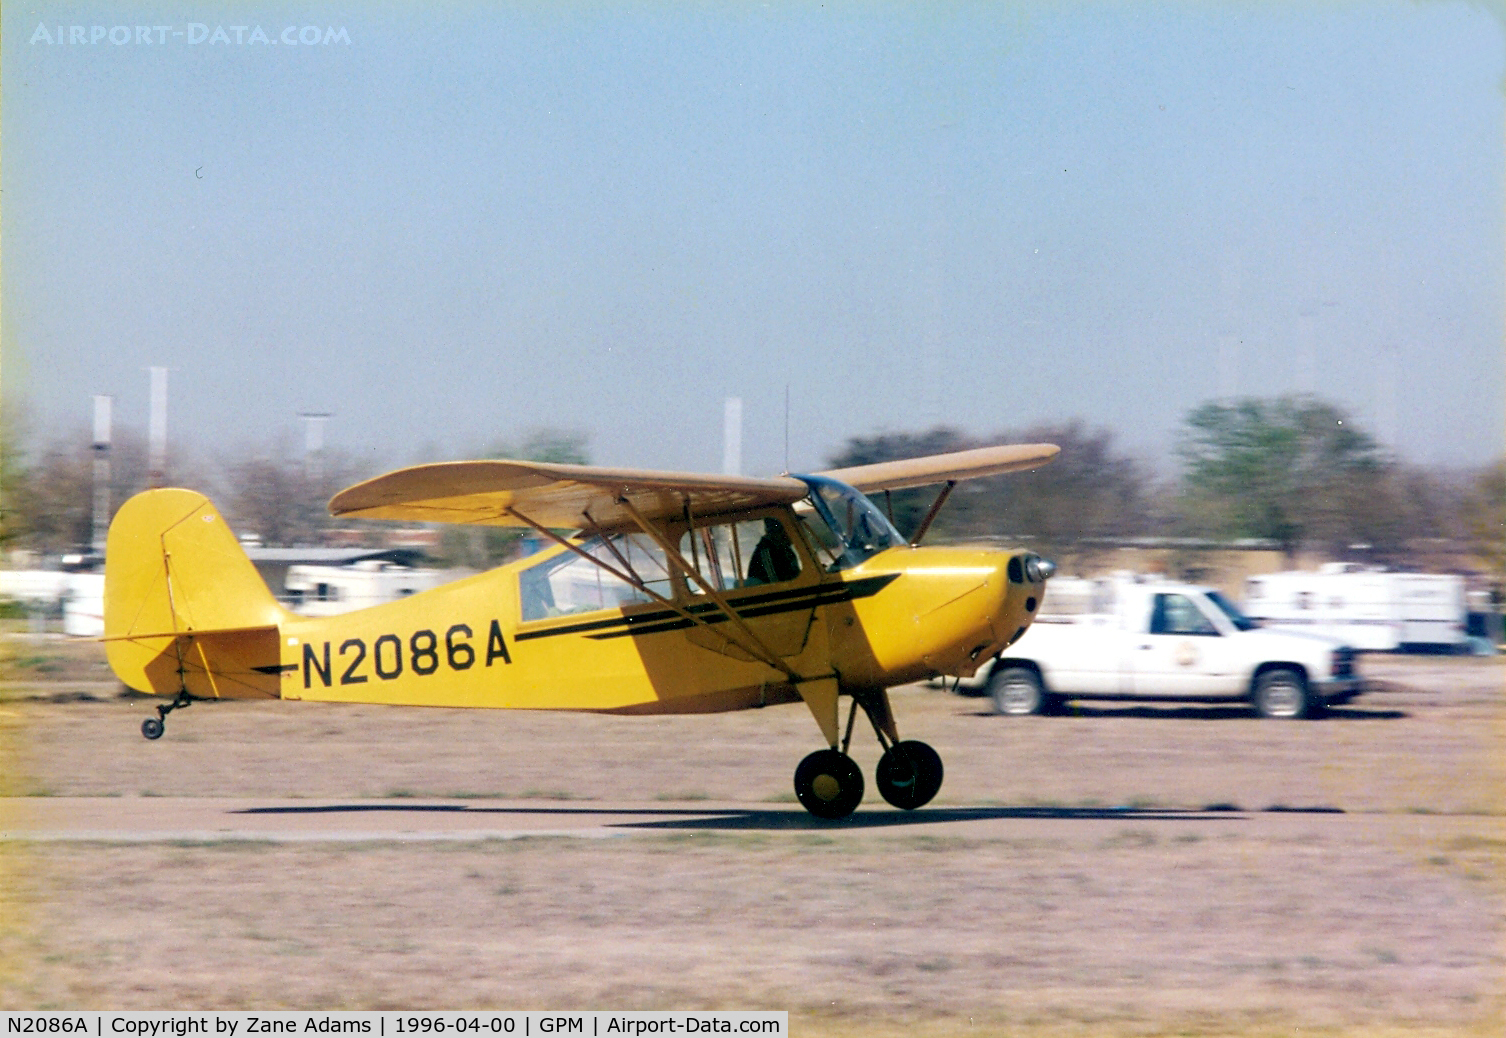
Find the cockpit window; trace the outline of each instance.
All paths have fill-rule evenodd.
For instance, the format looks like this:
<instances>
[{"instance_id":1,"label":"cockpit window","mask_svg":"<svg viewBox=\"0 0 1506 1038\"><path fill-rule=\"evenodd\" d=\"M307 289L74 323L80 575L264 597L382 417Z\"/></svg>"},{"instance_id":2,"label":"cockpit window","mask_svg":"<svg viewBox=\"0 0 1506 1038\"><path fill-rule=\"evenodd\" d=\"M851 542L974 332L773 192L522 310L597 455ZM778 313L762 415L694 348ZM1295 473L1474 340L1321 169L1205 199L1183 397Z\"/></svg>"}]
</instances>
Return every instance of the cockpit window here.
<instances>
[{"instance_id":1,"label":"cockpit window","mask_svg":"<svg viewBox=\"0 0 1506 1038\"><path fill-rule=\"evenodd\" d=\"M613 534L609 542L598 536L579 542L579 549L600 564L573 552L563 552L527 568L519 574L521 619L527 621L597 610L617 608L651 600L638 587L621 579L604 567L630 571L647 588L666 598L672 594L669 572L662 549L642 535Z\"/></svg>"},{"instance_id":2,"label":"cockpit window","mask_svg":"<svg viewBox=\"0 0 1506 1038\"><path fill-rule=\"evenodd\" d=\"M688 592L693 595L703 594L706 584L719 591L785 582L797 579L802 569L800 557L781 521L771 516L766 518L715 524L697 528L680 535L679 552L705 583L693 580L686 580Z\"/></svg>"},{"instance_id":3,"label":"cockpit window","mask_svg":"<svg viewBox=\"0 0 1506 1038\"><path fill-rule=\"evenodd\" d=\"M813 513L801 516L816 545L831 561L829 568L834 571L858 565L875 554L904 543L903 539L879 509L860 492L838 481L816 476L797 476L811 488L808 498Z\"/></svg>"}]
</instances>

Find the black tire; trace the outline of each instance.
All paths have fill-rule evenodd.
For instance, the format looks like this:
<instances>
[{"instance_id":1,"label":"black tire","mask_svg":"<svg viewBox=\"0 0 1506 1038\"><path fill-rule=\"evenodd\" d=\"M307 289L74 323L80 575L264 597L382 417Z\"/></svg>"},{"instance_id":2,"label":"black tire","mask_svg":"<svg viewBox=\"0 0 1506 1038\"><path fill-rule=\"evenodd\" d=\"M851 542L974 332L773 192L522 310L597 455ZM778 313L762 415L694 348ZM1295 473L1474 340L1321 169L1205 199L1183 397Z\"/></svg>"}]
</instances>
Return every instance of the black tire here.
<instances>
[{"instance_id":1,"label":"black tire","mask_svg":"<svg viewBox=\"0 0 1506 1038\"><path fill-rule=\"evenodd\" d=\"M144 737L149 740L155 740L161 737L165 731L165 727L164 723L161 719L153 717L148 717L141 723L141 732Z\"/></svg>"},{"instance_id":2,"label":"black tire","mask_svg":"<svg viewBox=\"0 0 1506 1038\"><path fill-rule=\"evenodd\" d=\"M816 751L806 757L797 768L794 777L794 785L797 799L811 814L824 819L834 820L849 816L863 799L864 781L860 770L850 757L834 749Z\"/></svg>"},{"instance_id":3,"label":"black tire","mask_svg":"<svg viewBox=\"0 0 1506 1038\"><path fill-rule=\"evenodd\" d=\"M1024 667L1009 667L995 670L989 679L988 692L993 702L995 714L1011 716L1024 716L1043 713L1047 707L1048 699L1039 676L1035 671Z\"/></svg>"},{"instance_id":4,"label":"black tire","mask_svg":"<svg viewBox=\"0 0 1506 1038\"><path fill-rule=\"evenodd\" d=\"M1294 669L1282 667L1270 670L1260 675L1256 682L1252 697L1255 712L1261 717L1282 720L1294 720L1316 716L1321 708L1315 703L1302 674Z\"/></svg>"},{"instance_id":5,"label":"black tire","mask_svg":"<svg viewBox=\"0 0 1506 1038\"><path fill-rule=\"evenodd\" d=\"M941 759L934 749L922 742L910 740L894 744L883 754L876 768L876 784L883 798L892 805L903 810L914 810L931 801L939 790L943 779L943 767Z\"/></svg>"}]
</instances>

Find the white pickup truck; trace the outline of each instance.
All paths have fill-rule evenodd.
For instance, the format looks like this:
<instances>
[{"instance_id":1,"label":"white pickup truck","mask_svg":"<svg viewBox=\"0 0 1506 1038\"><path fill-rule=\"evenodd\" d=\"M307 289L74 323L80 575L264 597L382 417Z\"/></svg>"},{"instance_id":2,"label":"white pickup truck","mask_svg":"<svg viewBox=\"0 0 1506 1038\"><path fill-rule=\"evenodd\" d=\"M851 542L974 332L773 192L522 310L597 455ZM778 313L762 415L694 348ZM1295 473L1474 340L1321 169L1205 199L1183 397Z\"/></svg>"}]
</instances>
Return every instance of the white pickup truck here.
<instances>
[{"instance_id":1,"label":"white pickup truck","mask_svg":"<svg viewBox=\"0 0 1506 1038\"><path fill-rule=\"evenodd\" d=\"M1299 718L1320 715L1327 704L1346 701L1364 690L1355 667L1355 650L1335 640L1311 635L1261 629L1212 588L1164 582L1143 583L1127 579L1092 581L1054 578L1048 587L1040 615L1021 639L959 683L958 689L990 694L998 714L1019 715L1054 712L1068 699L1246 701L1263 718Z\"/></svg>"}]
</instances>

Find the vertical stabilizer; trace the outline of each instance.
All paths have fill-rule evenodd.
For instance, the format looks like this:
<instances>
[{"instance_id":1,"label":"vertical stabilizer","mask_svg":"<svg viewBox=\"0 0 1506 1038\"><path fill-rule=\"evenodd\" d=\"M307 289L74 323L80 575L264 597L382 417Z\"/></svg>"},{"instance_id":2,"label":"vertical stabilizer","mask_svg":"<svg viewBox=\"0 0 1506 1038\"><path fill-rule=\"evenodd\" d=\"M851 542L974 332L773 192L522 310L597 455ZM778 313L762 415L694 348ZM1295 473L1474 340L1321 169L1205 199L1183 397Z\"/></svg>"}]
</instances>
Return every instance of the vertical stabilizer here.
<instances>
[{"instance_id":1,"label":"vertical stabilizer","mask_svg":"<svg viewBox=\"0 0 1506 1038\"><path fill-rule=\"evenodd\" d=\"M204 495L183 489L160 489L138 494L123 505L111 523L106 550L104 626L110 664L123 683L143 691L172 696L185 689L196 698L279 695L278 627L288 615L277 603L222 516Z\"/></svg>"}]
</instances>

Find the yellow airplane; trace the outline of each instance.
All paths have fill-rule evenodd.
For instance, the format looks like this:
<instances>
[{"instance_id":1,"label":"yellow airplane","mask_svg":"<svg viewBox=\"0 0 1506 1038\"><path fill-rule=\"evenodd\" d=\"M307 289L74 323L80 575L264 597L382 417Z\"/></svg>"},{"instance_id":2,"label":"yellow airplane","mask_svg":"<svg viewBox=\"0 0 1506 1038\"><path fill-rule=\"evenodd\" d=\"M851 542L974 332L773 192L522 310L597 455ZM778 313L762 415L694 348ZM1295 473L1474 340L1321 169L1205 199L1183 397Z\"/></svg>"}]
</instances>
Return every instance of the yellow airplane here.
<instances>
[{"instance_id":1,"label":"yellow airplane","mask_svg":"<svg viewBox=\"0 0 1506 1038\"><path fill-rule=\"evenodd\" d=\"M329 617L296 616L277 603L207 497L187 489L150 489L123 504L108 532L104 620L109 663L124 685L173 699L141 724L146 738L160 738L167 713L197 699L264 698L425 706L568 710L640 714L717 712L805 701L828 747L806 756L794 774L796 797L815 816L832 819L850 815L863 796L863 774L846 753L860 706L884 748L875 781L887 802L908 810L930 802L942 784L942 760L928 744L899 738L886 689L935 675L965 675L1024 634L1041 602L1052 564L1029 552L918 546L957 480L1038 467L1059 453L1053 444L991 447L804 475L764 478L686 474L519 461L463 461L406 468L354 485L329 502L335 516L526 527L553 543L528 558L387 604ZM865 493L940 484L936 500L908 543ZM838 704L843 694L851 699L843 735Z\"/></svg>"}]
</instances>

